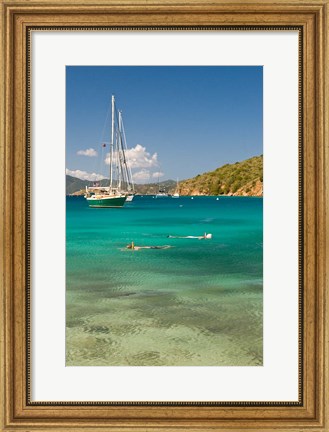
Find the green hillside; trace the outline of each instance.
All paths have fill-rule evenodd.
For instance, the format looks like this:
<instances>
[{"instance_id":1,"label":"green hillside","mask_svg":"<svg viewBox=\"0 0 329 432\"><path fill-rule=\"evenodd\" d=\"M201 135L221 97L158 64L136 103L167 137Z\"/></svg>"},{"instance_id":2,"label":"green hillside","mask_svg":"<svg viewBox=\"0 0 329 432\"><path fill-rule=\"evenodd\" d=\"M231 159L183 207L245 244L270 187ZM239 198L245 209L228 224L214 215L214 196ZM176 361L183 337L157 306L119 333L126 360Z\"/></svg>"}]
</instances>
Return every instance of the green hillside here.
<instances>
[{"instance_id":1,"label":"green hillside","mask_svg":"<svg viewBox=\"0 0 329 432\"><path fill-rule=\"evenodd\" d=\"M256 196L262 196L263 192L263 156L261 155L233 164L227 164L213 171L198 175L196 177L180 182L180 195L221 195Z\"/></svg>"},{"instance_id":2,"label":"green hillside","mask_svg":"<svg viewBox=\"0 0 329 432\"><path fill-rule=\"evenodd\" d=\"M142 195L152 195L158 193L159 189L164 191L168 193L170 192L170 193L175 189L176 183L175 181L171 180L167 180L159 183L139 184L135 184L135 192Z\"/></svg>"},{"instance_id":3,"label":"green hillside","mask_svg":"<svg viewBox=\"0 0 329 432\"><path fill-rule=\"evenodd\" d=\"M139 184L135 184L135 192L142 195L151 194L156 194L159 189L169 192L175 189L176 182L172 180L167 180L159 183ZM85 190L86 186L92 186L94 182L86 180L82 180L72 176L66 175L66 195L83 195ZM101 186L107 186L109 182L108 178L99 182Z\"/></svg>"},{"instance_id":4,"label":"green hillside","mask_svg":"<svg viewBox=\"0 0 329 432\"><path fill-rule=\"evenodd\" d=\"M179 191L180 195L225 195L248 196L263 196L263 156L260 155L241 162L237 162L234 164L227 164L213 171L201 174L191 179L186 180L179 182ZM135 192L142 195L151 194L157 194L159 187L169 193L174 193L176 186L176 182L172 180L168 180L159 183L139 184L135 185ZM79 179L68 175L66 177L66 195L74 194L79 195L83 194L86 186L92 186L93 182ZM101 187L108 185L108 179L105 179L100 182Z\"/></svg>"},{"instance_id":5,"label":"green hillside","mask_svg":"<svg viewBox=\"0 0 329 432\"><path fill-rule=\"evenodd\" d=\"M68 175L66 175L66 195L70 195L85 190L86 186L92 186L94 182L86 180L82 180L78 178ZM108 184L108 180L104 179L99 182L101 186L104 186Z\"/></svg>"}]
</instances>

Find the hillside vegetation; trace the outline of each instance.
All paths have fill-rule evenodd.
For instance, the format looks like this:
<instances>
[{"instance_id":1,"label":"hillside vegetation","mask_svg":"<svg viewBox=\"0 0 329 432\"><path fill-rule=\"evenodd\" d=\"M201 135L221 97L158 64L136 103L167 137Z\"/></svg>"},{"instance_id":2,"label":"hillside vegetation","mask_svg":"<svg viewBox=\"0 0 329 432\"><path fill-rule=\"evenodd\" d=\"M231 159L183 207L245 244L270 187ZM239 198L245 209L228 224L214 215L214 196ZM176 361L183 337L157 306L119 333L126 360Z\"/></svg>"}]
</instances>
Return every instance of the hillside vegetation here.
<instances>
[{"instance_id":1,"label":"hillside vegetation","mask_svg":"<svg viewBox=\"0 0 329 432\"><path fill-rule=\"evenodd\" d=\"M179 191L180 195L222 195L245 196L263 196L263 155L233 164L227 164L213 171L198 175L196 177L179 182ZM157 194L159 187L169 193L174 193L176 188L176 182L172 180L168 180L159 183L139 184L135 185L135 192L141 195L151 194ZM92 186L93 182L82 180L66 175L66 195L83 195L86 186ZM108 185L108 179L104 179L100 183L102 187Z\"/></svg>"},{"instance_id":2,"label":"hillside vegetation","mask_svg":"<svg viewBox=\"0 0 329 432\"><path fill-rule=\"evenodd\" d=\"M198 175L196 177L180 182L180 195L222 195L245 196L263 196L263 156L261 155L233 164L227 164L213 171Z\"/></svg>"},{"instance_id":3,"label":"hillside vegetation","mask_svg":"<svg viewBox=\"0 0 329 432\"><path fill-rule=\"evenodd\" d=\"M175 190L176 182L172 180L167 180L159 183L137 184L135 186L135 192L141 195L151 194L156 194L159 189L169 192ZM93 186L94 181L82 180L72 176L66 175L66 195L84 195L86 186L90 187ZM98 182L101 186L108 186L110 180L104 179Z\"/></svg>"},{"instance_id":4,"label":"hillside vegetation","mask_svg":"<svg viewBox=\"0 0 329 432\"><path fill-rule=\"evenodd\" d=\"M82 180L78 178L68 175L66 175L66 195L76 194L79 195L84 193L87 185L89 187L92 186L94 182L86 180ZM105 179L99 182L101 186L105 186L108 185L108 181L109 180Z\"/></svg>"},{"instance_id":5,"label":"hillside vegetation","mask_svg":"<svg viewBox=\"0 0 329 432\"><path fill-rule=\"evenodd\" d=\"M152 195L158 193L159 189L164 191L168 193L170 193L174 190L176 186L176 182L172 180L168 180L158 183L139 184L135 184L135 192L141 195Z\"/></svg>"}]
</instances>

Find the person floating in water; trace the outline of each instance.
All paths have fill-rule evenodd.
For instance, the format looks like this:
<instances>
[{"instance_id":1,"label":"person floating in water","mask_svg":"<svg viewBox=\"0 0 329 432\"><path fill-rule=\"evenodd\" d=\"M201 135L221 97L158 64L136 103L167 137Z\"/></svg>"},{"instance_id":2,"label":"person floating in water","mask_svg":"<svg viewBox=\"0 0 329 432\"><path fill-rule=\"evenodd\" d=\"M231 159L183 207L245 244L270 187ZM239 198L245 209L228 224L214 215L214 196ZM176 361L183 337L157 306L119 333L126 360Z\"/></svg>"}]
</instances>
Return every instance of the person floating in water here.
<instances>
[{"instance_id":1,"label":"person floating in water","mask_svg":"<svg viewBox=\"0 0 329 432\"><path fill-rule=\"evenodd\" d=\"M133 241L131 243L126 246L126 248L132 250L149 249L167 249L172 247L168 245L158 246L136 246Z\"/></svg>"},{"instance_id":2,"label":"person floating in water","mask_svg":"<svg viewBox=\"0 0 329 432\"><path fill-rule=\"evenodd\" d=\"M133 240L128 246L127 244L127 248L131 249L135 249L135 246Z\"/></svg>"},{"instance_id":3,"label":"person floating in water","mask_svg":"<svg viewBox=\"0 0 329 432\"><path fill-rule=\"evenodd\" d=\"M201 240L204 239L210 239L212 238L212 234L203 233L205 234L201 236L175 236L169 235L166 237L171 238L180 238L197 239Z\"/></svg>"}]
</instances>

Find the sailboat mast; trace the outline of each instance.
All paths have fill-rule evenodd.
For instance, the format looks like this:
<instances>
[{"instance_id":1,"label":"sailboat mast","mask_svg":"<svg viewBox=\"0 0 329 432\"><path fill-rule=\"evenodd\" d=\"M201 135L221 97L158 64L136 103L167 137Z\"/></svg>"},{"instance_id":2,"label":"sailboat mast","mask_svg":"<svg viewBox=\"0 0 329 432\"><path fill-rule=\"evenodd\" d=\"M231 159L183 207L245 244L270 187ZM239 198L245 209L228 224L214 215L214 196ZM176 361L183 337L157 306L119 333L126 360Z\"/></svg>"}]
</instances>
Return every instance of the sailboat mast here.
<instances>
[{"instance_id":1,"label":"sailboat mast","mask_svg":"<svg viewBox=\"0 0 329 432\"><path fill-rule=\"evenodd\" d=\"M134 193L134 186L132 178L132 174L130 166L127 162L126 154L124 154L128 151L126 138L122 115L122 111L119 111L119 127L120 131L122 156L123 166L123 175L125 176L126 186L127 184L127 189L129 192L133 191Z\"/></svg>"},{"instance_id":2,"label":"sailboat mast","mask_svg":"<svg viewBox=\"0 0 329 432\"><path fill-rule=\"evenodd\" d=\"M120 134L117 130L116 135L116 146L115 151L116 155L117 173L117 187L120 192L121 190L121 182L122 172L121 153L121 141Z\"/></svg>"},{"instance_id":3,"label":"sailboat mast","mask_svg":"<svg viewBox=\"0 0 329 432\"><path fill-rule=\"evenodd\" d=\"M112 192L113 180L113 155L114 137L114 129L115 123L114 125L115 119L115 98L113 94L112 97L112 121L111 134L110 153L110 189Z\"/></svg>"},{"instance_id":4,"label":"sailboat mast","mask_svg":"<svg viewBox=\"0 0 329 432\"><path fill-rule=\"evenodd\" d=\"M122 126L121 125L122 119L122 115L120 110L118 110L118 126L119 130L118 135L118 146L117 150L118 152L118 156L119 176L119 190L121 190L121 176L122 178L123 174L122 168L123 170L122 163L122 134L121 130ZM123 180L124 182L124 177Z\"/></svg>"}]
</instances>

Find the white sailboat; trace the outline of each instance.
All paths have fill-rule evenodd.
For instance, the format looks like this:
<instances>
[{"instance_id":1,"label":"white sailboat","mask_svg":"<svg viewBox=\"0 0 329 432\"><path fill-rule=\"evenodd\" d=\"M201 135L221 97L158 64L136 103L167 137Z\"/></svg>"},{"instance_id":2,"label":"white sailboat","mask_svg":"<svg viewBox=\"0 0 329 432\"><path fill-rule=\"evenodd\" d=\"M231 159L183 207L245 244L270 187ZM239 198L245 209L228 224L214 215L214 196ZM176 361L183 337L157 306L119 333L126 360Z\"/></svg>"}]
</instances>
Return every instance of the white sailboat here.
<instances>
[{"instance_id":1,"label":"white sailboat","mask_svg":"<svg viewBox=\"0 0 329 432\"><path fill-rule=\"evenodd\" d=\"M121 111L116 112L115 98L112 94L112 118L111 131L110 154L110 178L109 185L104 187L100 186L96 186L86 187L85 197L88 203L89 207L100 208L122 207L127 199L132 200L134 192L134 186L132 180L132 174L126 156L127 146Z\"/></svg>"},{"instance_id":2,"label":"white sailboat","mask_svg":"<svg viewBox=\"0 0 329 432\"><path fill-rule=\"evenodd\" d=\"M179 190L179 184L178 179L177 177L177 182L176 189L173 195L172 194L172 198L178 198L180 197Z\"/></svg>"}]
</instances>

